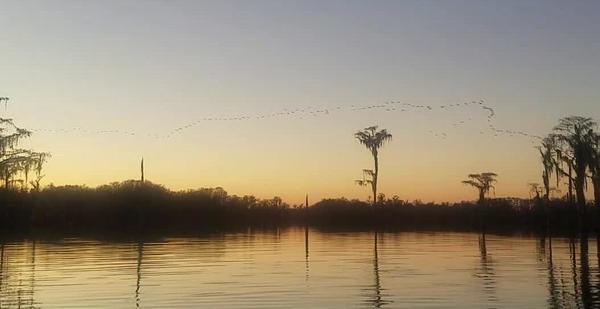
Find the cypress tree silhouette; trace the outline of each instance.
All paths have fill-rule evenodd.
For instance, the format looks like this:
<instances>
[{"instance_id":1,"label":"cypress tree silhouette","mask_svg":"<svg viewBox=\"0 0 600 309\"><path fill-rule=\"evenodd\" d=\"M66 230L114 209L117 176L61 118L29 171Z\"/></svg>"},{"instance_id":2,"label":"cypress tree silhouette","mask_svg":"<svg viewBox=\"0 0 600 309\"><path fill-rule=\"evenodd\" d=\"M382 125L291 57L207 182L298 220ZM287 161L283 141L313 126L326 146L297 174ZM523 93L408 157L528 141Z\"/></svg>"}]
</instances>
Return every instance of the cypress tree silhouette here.
<instances>
[{"instance_id":1,"label":"cypress tree silhouette","mask_svg":"<svg viewBox=\"0 0 600 309\"><path fill-rule=\"evenodd\" d=\"M574 176L570 175L569 180L573 182L576 193L576 201L579 209L585 210L585 195L586 171L592 160L592 148L594 136L594 130L597 124L590 118L578 116L569 116L559 120L559 124L554 129L554 135L561 148L561 152L567 156L570 160L569 168L576 173Z\"/></svg>"},{"instance_id":2,"label":"cypress tree silhouette","mask_svg":"<svg viewBox=\"0 0 600 309\"><path fill-rule=\"evenodd\" d=\"M357 184L363 186L371 185L373 196L373 205L377 205L377 190L379 170L378 151L387 141L391 141L392 136L386 129L378 130L378 126L370 126L354 134L359 142L367 148L372 154L374 161L374 170L366 169L363 170L363 179L355 181Z\"/></svg>"},{"instance_id":3,"label":"cypress tree silhouette","mask_svg":"<svg viewBox=\"0 0 600 309\"><path fill-rule=\"evenodd\" d=\"M498 175L491 172L476 174L472 174L468 175L469 180L462 181L462 183L470 185L478 189L479 193L479 198L478 203L483 207L485 200L485 194L489 193L490 189L495 189L493 184L498 181L494 178Z\"/></svg>"},{"instance_id":4,"label":"cypress tree silhouette","mask_svg":"<svg viewBox=\"0 0 600 309\"><path fill-rule=\"evenodd\" d=\"M4 184L4 189L9 190L14 183L20 183L22 188L26 188L28 184L28 179L30 171L35 171L37 178L36 184L39 188L39 180L44 176L40 176L43 164L49 156L49 153L37 152L26 149L19 148L20 141L31 136L31 132L25 129L16 126L12 119L0 117L0 175ZM6 103L9 99L4 97L0 99Z\"/></svg>"}]
</instances>

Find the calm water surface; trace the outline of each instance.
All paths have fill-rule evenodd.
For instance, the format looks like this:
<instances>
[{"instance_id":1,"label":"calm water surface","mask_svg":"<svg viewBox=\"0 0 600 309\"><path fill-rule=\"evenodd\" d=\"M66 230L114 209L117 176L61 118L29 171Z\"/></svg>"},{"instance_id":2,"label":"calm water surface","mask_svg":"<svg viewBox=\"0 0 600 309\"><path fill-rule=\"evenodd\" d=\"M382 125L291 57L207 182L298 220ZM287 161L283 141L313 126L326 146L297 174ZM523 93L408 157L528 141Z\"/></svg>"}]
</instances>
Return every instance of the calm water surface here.
<instances>
[{"instance_id":1,"label":"calm water surface","mask_svg":"<svg viewBox=\"0 0 600 309\"><path fill-rule=\"evenodd\" d=\"M82 239L67 239L53 242L38 240L1 242L0 289L0 308L80 308L84 307L115 308L348 308L574 308L600 307L598 294L600 290L599 253L596 239L538 238L527 236L504 236L463 233L328 233L299 228L268 232L257 231L133 242L105 242Z\"/></svg>"}]
</instances>

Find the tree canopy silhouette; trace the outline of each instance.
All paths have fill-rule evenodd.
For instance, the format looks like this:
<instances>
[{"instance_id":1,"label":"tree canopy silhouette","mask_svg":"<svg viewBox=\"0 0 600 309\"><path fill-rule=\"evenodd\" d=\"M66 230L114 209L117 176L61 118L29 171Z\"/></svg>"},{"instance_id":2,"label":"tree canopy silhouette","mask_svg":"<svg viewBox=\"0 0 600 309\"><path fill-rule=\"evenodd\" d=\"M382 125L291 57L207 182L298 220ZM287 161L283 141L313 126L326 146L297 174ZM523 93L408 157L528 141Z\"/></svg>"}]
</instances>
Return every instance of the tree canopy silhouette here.
<instances>
[{"instance_id":1,"label":"tree canopy silhouette","mask_svg":"<svg viewBox=\"0 0 600 309\"><path fill-rule=\"evenodd\" d=\"M472 174L468 175L469 180L462 181L462 183L470 185L478 189L479 193L479 198L478 203L483 207L485 200L485 196L491 189L495 189L494 184L497 180L496 181L497 174L492 172L485 172L487 173L476 174Z\"/></svg>"},{"instance_id":2,"label":"tree canopy silhouette","mask_svg":"<svg viewBox=\"0 0 600 309\"><path fill-rule=\"evenodd\" d=\"M39 181L43 176L40 175L43 164L49 156L49 153L37 152L27 149L19 148L20 141L25 138L31 136L31 132L25 129L16 126L12 119L4 118L0 118L0 176L3 181L3 185L5 189L9 189L16 183L21 184L21 188L26 188L28 184L29 173L33 171L37 174L37 183L39 187ZM7 98L2 98L2 101L7 101Z\"/></svg>"},{"instance_id":3,"label":"tree canopy silhouette","mask_svg":"<svg viewBox=\"0 0 600 309\"><path fill-rule=\"evenodd\" d=\"M392 135L385 129L378 130L378 126L372 126L355 133L355 138L371 152L374 160L374 170L368 169L363 169L363 179L355 181L358 185L365 186L370 185L373 193L373 205L377 205L377 190L379 170L378 151L384 144L392 139Z\"/></svg>"},{"instance_id":4,"label":"tree canopy silhouette","mask_svg":"<svg viewBox=\"0 0 600 309\"><path fill-rule=\"evenodd\" d=\"M587 117L575 116L569 116L559 120L559 124L554 129L554 136L558 144L561 157L570 164L569 168L575 172L574 176L567 172L562 171L558 166L561 175L568 176L570 181L572 180L575 188L577 205L584 210L585 201L586 170L593 160L593 151L592 146L594 143L595 135L594 130L598 124L592 119Z\"/></svg>"}]
</instances>

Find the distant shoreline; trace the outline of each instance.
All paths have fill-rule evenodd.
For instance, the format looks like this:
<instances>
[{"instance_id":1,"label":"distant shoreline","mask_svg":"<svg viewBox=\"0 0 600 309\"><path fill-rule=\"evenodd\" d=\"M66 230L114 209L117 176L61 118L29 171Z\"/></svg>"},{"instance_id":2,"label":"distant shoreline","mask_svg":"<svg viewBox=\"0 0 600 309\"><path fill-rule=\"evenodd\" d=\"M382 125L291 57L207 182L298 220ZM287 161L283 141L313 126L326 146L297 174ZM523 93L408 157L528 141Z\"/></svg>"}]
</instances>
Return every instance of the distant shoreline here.
<instances>
[{"instance_id":1,"label":"distant shoreline","mask_svg":"<svg viewBox=\"0 0 600 309\"><path fill-rule=\"evenodd\" d=\"M38 192L0 191L0 231L4 234L25 234L38 232L74 234L94 233L121 234L151 233L162 231L169 233L183 232L187 233L248 228L273 228L293 226L309 226L322 229L403 230L491 231L518 231L544 233L587 230L591 231L598 227L600 211L591 205L587 207L585 215L579 215L574 205L562 200L552 200L547 204L538 199L490 199L484 207L473 203L436 204L432 203L417 204L394 199L385 199L375 206L363 201L343 199L325 199L307 207L302 206L290 207L279 199L261 200L251 196L230 196L222 188L175 192L149 182L128 181L94 188L72 186L48 187Z\"/></svg>"}]
</instances>

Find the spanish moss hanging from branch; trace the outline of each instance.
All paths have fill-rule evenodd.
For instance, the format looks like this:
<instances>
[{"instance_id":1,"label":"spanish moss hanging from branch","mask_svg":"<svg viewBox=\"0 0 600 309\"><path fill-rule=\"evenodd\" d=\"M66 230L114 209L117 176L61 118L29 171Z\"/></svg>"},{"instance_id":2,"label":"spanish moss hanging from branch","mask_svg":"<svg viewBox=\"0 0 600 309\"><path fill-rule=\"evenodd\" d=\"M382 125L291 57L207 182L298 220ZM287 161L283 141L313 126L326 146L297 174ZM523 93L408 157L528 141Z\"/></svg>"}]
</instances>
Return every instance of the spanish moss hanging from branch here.
<instances>
[{"instance_id":1,"label":"spanish moss hanging from branch","mask_svg":"<svg viewBox=\"0 0 600 309\"><path fill-rule=\"evenodd\" d=\"M34 172L38 180L40 179L43 163L51 156L47 153L34 151L29 149L19 148L19 144L23 139L31 136L31 132L16 125L12 119L0 117L0 176L2 180L2 185L5 190L16 187L13 184L20 184L20 189L27 189L30 172ZM6 104L9 99L4 97L0 100Z\"/></svg>"}]
</instances>

